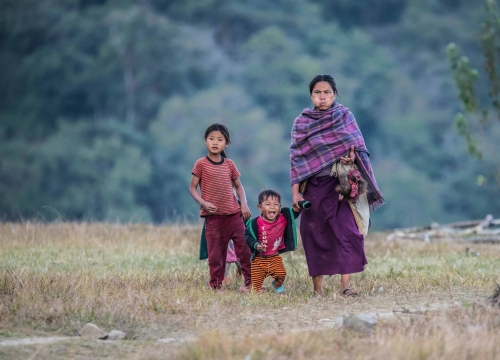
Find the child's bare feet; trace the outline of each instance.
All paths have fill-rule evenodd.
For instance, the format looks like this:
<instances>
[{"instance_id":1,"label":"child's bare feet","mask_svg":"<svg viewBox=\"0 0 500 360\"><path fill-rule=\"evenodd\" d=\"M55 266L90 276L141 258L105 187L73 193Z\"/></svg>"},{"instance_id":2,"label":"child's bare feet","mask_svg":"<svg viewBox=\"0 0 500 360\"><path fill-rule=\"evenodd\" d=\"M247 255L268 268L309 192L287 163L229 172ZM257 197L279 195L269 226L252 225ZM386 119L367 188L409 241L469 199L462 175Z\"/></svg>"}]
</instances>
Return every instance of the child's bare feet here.
<instances>
[{"instance_id":1,"label":"child's bare feet","mask_svg":"<svg viewBox=\"0 0 500 360\"><path fill-rule=\"evenodd\" d=\"M243 293L250 292L251 290L252 289L248 286L241 286L239 289L239 291Z\"/></svg>"}]
</instances>

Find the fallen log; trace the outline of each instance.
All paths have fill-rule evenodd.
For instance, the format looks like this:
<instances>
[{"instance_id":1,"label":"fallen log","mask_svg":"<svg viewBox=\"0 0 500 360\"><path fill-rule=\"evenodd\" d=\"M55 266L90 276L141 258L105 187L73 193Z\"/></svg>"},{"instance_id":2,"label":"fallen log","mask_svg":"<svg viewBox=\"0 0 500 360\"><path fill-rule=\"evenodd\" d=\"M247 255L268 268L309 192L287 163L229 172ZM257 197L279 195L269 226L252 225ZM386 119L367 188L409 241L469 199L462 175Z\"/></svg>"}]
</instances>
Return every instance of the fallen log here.
<instances>
[{"instance_id":1,"label":"fallen log","mask_svg":"<svg viewBox=\"0 0 500 360\"><path fill-rule=\"evenodd\" d=\"M481 219L483 220L471 220L458 222L454 222L449 224L443 225L444 226L454 228L465 228L472 227L476 226L484 221L486 219ZM490 223L490 226L499 226L500 224L500 219L492 219Z\"/></svg>"},{"instance_id":2,"label":"fallen log","mask_svg":"<svg viewBox=\"0 0 500 360\"><path fill-rule=\"evenodd\" d=\"M485 243L500 244L500 236L477 236L473 237L469 237L460 239L459 241L467 243Z\"/></svg>"},{"instance_id":3,"label":"fallen log","mask_svg":"<svg viewBox=\"0 0 500 360\"><path fill-rule=\"evenodd\" d=\"M500 224L500 219L494 219L493 216L488 214L485 218L481 220L465 221L452 223L444 225L433 223L429 226L423 227L416 227L404 229L396 229L387 236L387 240L401 239L420 240L425 242L440 241L452 241L478 243L500 243L500 228L492 229Z\"/></svg>"}]
</instances>

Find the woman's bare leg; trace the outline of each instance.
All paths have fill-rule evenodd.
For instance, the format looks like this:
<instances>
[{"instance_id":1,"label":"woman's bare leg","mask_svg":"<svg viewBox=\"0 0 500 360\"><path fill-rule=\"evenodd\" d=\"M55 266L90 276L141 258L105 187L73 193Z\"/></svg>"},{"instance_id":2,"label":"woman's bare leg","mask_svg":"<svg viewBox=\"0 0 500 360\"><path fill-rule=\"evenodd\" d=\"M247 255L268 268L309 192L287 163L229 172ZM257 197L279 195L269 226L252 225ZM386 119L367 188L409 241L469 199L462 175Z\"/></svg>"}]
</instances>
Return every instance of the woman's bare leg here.
<instances>
[{"instance_id":1,"label":"woman's bare leg","mask_svg":"<svg viewBox=\"0 0 500 360\"><path fill-rule=\"evenodd\" d=\"M321 296L323 296L323 292L322 285L323 276L321 275L317 275L319 276L312 276L314 291L315 294Z\"/></svg>"},{"instance_id":2,"label":"woman's bare leg","mask_svg":"<svg viewBox=\"0 0 500 360\"><path fill-rule=\"evenodd\" d=\"M349 287L349 283L351 275L352 274L342 274L341 277L341 291L343 296L359 296L358 292L356 290Z\"/></svg>"},{"instance_id":3,"label":"woman's bare leg","mask_svg":"<svg viewBox=\"0 0 500 360\"><path fill-rule=\"evenodd\" d=\"M349 287L350 278L351 274L342 274L341 277L341 290L342 292Z\"/></svg>"}]
</instances>

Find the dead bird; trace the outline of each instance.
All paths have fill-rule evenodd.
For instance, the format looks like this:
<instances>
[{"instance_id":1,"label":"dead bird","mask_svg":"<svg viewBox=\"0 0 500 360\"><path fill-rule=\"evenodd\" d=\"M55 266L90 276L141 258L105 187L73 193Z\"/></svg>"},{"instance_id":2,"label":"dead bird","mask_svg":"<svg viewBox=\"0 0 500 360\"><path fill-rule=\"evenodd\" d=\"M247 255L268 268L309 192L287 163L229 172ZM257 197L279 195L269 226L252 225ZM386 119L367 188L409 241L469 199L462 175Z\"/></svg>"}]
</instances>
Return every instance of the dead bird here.
<instances>
[{"instance_id":1,"label":"dead bird","mask_svg":"<svg viewBox=\"0 0 500 360\"><path fill-rule=\"evenodd\" d=\"M338 177L340 184L334 190L339 193L339 199L340 201L344 199L349 200L353 203L356 203L360 195L361 195L367 192L367 183L361 176L361 175L357 169L352 169L347 172L339 174Z\"/></svg>"}]
</instances>

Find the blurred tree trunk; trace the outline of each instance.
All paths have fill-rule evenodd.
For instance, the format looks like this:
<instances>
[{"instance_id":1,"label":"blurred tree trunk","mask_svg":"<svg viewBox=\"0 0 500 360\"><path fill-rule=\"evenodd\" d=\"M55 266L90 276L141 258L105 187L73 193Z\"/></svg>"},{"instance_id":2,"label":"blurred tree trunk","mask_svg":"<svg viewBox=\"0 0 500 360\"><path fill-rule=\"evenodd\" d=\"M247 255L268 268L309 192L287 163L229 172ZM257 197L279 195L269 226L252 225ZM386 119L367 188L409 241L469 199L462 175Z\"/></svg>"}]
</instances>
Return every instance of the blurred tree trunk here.
<instances>
[{"instance_id":1,"label":"blurred tree trunk","mask_svg":"<svg viewBox=\"0 0 500 360\"><path fill-rule=\"evenodd\" d=\"M136 95L135 97L136 89L136 84L133 69L133 51L128 47L127 50L123 55L124 71L124 78L126 94L127 103L126 110L126 119L129 124L134 124L135 120L135 109Z\"/></svg>"}]
</instances>

